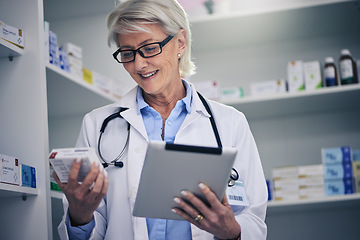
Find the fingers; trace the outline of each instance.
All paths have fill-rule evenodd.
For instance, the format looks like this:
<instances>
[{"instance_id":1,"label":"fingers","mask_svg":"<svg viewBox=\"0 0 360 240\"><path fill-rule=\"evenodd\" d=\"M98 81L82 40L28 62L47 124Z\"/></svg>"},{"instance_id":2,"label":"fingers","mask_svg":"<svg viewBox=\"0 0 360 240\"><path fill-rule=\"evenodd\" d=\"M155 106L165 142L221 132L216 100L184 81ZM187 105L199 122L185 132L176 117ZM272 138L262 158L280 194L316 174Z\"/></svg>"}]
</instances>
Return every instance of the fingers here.
<instances>
[{"instance_id":1,"label":"fingers","mask_svg":"<svg viewBox=\"0 0 360 240\"><path fill-rule=\"evenodd\" d=\"M100 199L104 197L107 191L108 187L108 180L107 173L102 167L101 169L100 167L99 172L93 185L88 195L89 197L95 199L95 200Z\"/></svg>"}]
</instances>

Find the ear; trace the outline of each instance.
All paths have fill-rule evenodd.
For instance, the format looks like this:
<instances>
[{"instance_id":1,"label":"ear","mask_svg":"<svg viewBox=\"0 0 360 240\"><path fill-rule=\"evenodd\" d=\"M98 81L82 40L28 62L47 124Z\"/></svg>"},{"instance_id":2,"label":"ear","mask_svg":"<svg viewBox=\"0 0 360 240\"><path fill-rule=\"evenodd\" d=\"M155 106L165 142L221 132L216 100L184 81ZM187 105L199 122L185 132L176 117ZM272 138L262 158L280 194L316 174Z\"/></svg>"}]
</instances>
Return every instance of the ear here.
<instances>
[{"instance_id":1,"label":"ear","mask_svg":"<svg viewBox=\"0 0 360 240\"><path fill-rule=\"evenodd\" d=\"M180 55L182 56L185 50L187 41L187 34L185 30L184 29L180 29L177 35L178 37L177 36L178 46L178 53L182 54Z\"/></svg>"}]
</instances>

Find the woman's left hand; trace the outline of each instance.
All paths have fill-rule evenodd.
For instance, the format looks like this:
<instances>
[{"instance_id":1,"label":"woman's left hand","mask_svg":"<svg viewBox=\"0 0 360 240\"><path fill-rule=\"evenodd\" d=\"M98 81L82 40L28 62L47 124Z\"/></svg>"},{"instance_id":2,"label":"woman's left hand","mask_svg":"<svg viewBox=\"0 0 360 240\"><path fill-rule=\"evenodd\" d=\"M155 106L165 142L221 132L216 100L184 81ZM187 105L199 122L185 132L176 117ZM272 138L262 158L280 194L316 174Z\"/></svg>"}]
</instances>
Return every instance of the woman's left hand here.
<instances>
[{"instance_id":1,"label":"woman's left hand","mask_svg":"<svg viewBox=\"0 0 360 240\"><path fill-rule=\"evenodd\" d=\"M214 193L210 189L209 187L202 183L200 183L199 186L201 191L209 202L210 208L205 204L198 198L192 193L188 191L182 191L181 193L182 197L189 201L195 208L188 204L179 197L175 197L174 201L178 204L179 208L175 208L172 210L189 222L221 239L237 239L241 231L240 226L236 220L232 210L225 194L221 202L219 201Z\"/></svg>"}]
</instances>

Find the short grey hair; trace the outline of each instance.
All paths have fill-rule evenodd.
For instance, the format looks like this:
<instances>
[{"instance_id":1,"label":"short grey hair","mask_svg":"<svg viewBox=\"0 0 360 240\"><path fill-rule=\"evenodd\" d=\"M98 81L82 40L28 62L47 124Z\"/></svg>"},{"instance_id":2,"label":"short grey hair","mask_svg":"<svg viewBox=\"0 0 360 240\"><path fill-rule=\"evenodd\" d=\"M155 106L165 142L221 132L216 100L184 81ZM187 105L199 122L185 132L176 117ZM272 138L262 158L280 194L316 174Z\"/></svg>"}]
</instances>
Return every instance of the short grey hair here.
<instances>
[{"instance_id":1,"label":"short grey hair","mask_svg":"<svg viewBox=\"0 0 360 240\"><path fill-rule=\"evenodd\" d=\"M195 65L191 58L191 32L187 15L181 5L175 0L127 0L120 3L109 15L107 19L107 24L109 32L108 39L108 44L114 43L119 47L118 38L118 34L120 34L143 31L147 32L149 31L139 25L144 24L159 24L167 34L175 36L181 28L186 31L186 42L187 40L185 51L180 60L179 67L179 71L182 76L189 76L195 74Z\"/></svg>"}]
</instances>

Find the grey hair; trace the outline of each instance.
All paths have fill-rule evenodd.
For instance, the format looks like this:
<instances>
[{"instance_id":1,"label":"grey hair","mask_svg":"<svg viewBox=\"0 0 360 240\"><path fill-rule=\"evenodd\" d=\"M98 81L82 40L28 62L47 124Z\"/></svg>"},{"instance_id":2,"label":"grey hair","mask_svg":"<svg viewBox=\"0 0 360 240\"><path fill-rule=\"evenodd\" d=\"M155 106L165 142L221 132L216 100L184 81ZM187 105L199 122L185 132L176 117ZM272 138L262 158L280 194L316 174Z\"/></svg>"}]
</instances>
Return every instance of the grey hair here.
<instances>
[{"instance_id":1,"label":"grey hair","mask_svg":"<svg viewBox=\"0 0 360 240\"><path fill-rule=\"evenodd\" d=\"M182 76L189 76L195 74L195 65L191 58L191 32L187 15L177 0L127 0L120 3L109 15L107 19L107 26L109 31L108 40L109 47L113 42L119 47L118 38L118 34L120 34L143 31L144 32L148 32L148 30L140 25L145 24L159 24L167 34L175 36L181 28L186 31L186 46L184 54L180 59L179 67L179 71Z\"/></svg>"}]
</instances>

